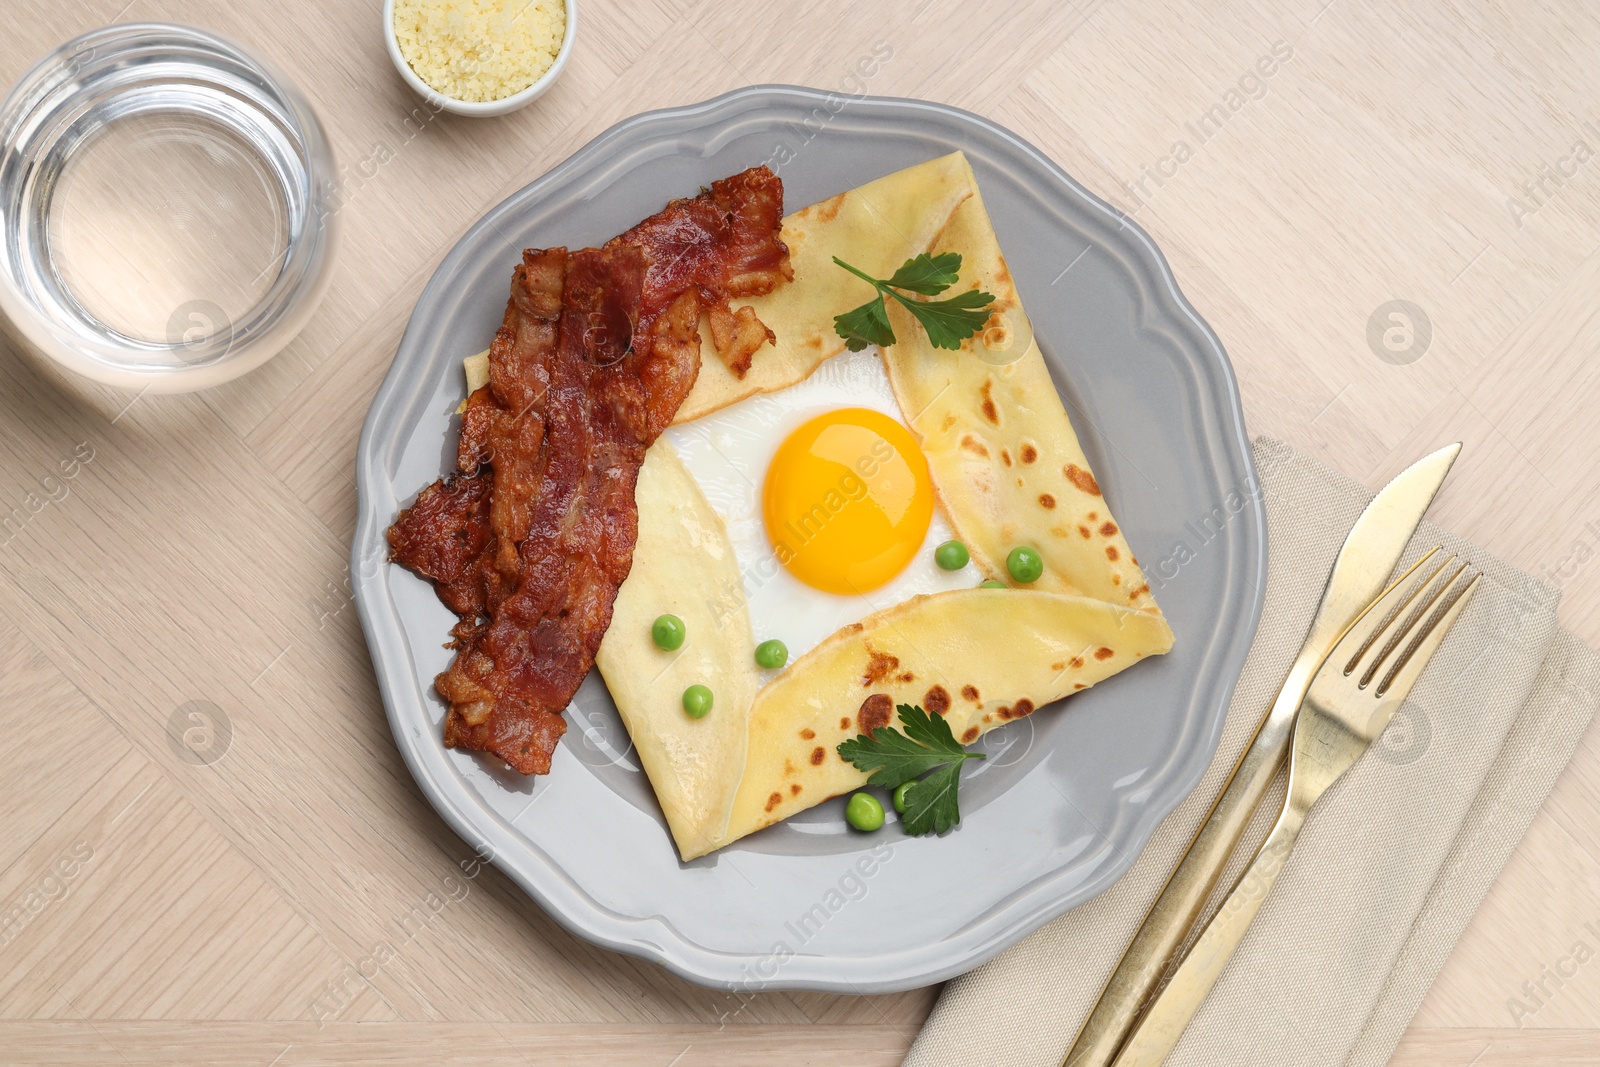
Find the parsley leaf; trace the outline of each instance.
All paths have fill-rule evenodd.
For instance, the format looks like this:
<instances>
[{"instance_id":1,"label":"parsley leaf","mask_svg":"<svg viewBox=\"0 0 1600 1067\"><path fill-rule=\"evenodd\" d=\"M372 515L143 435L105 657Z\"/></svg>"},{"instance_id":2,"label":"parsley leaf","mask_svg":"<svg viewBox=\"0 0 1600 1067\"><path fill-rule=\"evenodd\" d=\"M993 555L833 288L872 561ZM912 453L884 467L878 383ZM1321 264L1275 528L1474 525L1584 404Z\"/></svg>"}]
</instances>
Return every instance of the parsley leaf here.
<instances>
[{"instance_id":1,"label":"parsley leaf","mask_svg":"<svg viewBox=\"0 0 1600 1067\"><path fill-rule=\"evenodd\" d=\"M952 758L948 751L929 746L892 727L878 727L870 736L863 734L839 744L838 750L841 757L863 771L870 772L869 783L891 789L947 762ZM906 722L905 715L907 710L920 713L921 709L900 705L902 722ZM959 746L954 746L957 753L961 751Z\"/></svg>"},{"instance_id":2,"label":"parsley leaf","mask_svg":"<svg viewBox=\"0 0 1600 1067\"><path fill-rule=\"evenodd\" d=\"M957 281L962 257L958 253L948 252L935 257L923 253L906 261L887 282L888 286L930 296L939 294Z\"/></svg>"},{"instance_id":3,"label":"parsley leaf","mask_svg":"<svg viewBox=\"0 0 1600 1067\"><path fill-rule=\"evenodd\" d=\"M848 312L835 317L836 332L846 341L847 348L852 351L860 351L870 344L882 346L892 345L895 339L889 322L883 297L879 296L873 300Z\"/></svg>"},{"instance_id":4,"label":"parsley leaf","mask_svg":"<svg viewBox=\"0 0 1600 1067\"><path fill-rule=\"evenodd\" d=\"M902 816L902 825L906 832L913 835L921 835L929 833L943 834L960 820L957 793L961 763L957 761L946 765L912 784L905 794L906 809Z\"/></svg>"},{"instance_id":5,"label":"parsley leaf","mask_svg":"<svg viewBox=\"0 0 1600 1067\"><path fill-rule=\"evenodd\" d=\"M961 259L960 253L946 252L934 257L925 252L909 259L886 281L873 277L834 256L834 263L873 285L878 293L872 301L834 318L836 330L851 351L858 351L870 344L893 345L896 340L888 320L884 296L893 297L919 321L935 348L957 350L965 339L983 329L995 297L981 290L970 290L942 300L913 300L900 290L926 297L940 294L957 282Z\"/></svg>"},{"instance_id":6,"label":"parsley leaf","mask_svg":"<svg viewBox=\"0 0 1600 1067\"><path fill-rule=\"evenodd\" d=\"M943 833L959 822L958 787L960 767L967 759L984 758L983 754L966 751L956 740L943 716L927 714L920 706L901 705L896 708L905 732L886 726L838 745L839 756L870 775L868 783L891 789L916 779L906 793L902 826L908 834Z\"/></svg>"},{"instance_id":7,"label":"parsley leaf","mask_svg":"<svg viewBox=\"0 0 1600 1067\"><path fill-rule=\"evenodd\" d=\"M897 711L906 733L911 739L929 747L956 757L965 758L969 756L955 739L949 726L942 715L930 715L919 706L897 705ZM975 758L984 758L980 754Z\"/></svg>"},{"instance_id":8,"label":"parsley leaf","mask_svg":"<svg viewBox=\"0 0 1600 1067\"><path fill-rule=\"evenodd\" d=\"M965 292L941 301L913 301L891 292L919 321L928 335L930 343L936 348L958 350L963 340L980 331L989 317L993 297L986 292L975 290Z\"/></svg>"}]
</instances>

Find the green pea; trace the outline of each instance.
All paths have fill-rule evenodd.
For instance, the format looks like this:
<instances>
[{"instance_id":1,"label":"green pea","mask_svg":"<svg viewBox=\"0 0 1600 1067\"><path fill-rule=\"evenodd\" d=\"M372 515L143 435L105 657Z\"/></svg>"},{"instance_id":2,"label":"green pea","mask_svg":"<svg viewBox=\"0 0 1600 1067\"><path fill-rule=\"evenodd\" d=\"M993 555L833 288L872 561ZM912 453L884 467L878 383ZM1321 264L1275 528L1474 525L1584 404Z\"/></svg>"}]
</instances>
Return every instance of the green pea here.
<instances>
[{"instance_id":1,"label":"green pea","mask_svg":"<svg viewBox=\"0 0 1600 1067\"><path fill-rule=\"evenodd\" d=\"M713 704L713 693L707 686L700 684L694 684L685 689L682 698L683 709L688 716L694 719L699 719L705 717L711 709Z\"/></svg>"},{"instance_id":2,"label":"green pea","mask_svg":"<svg viewBox=\"0 0 1600 1067\"><path fill-rule=\"evenodd\" d=\"M989 579L980 584L980 588L998 588L1002 589L1007 588L1004 582L994 579Z\"/></svg>"},{"instance_id":3,"label":"green pea","mask_svg":"<svg viewBox=\"0 0 1600 1067\"><path fill-rule=\"evenodd\" d=\"M940 568L949 571L960 570L968 564L970 556L967 547L961 542L957 540L950 540L939 545L935 552L935 561Z\"/></svg>"},{"instance_id":4,"label":"green pea","mask_svg":"<svg viewBox=\"0 0 1600 1067\"><path fill-rule=\"evenodd\" d=\"M880 801L870 793L858 792L851 796L846 806L846 820L855 829L867 832L876 831L883 826L885 819L884 808Z\"/></svg>"},{"instance_id":5,"label":"green pea","mask_svg":"<svg viewBox=\"0 0 1600 1067\"><path fill-rule=\"evenodd\" d=\"M771 639L761 642L755 649L755 660L758 666L767 669L776 669L781 668L787 663L788 651L786 646L781 640Z\"/></svg>"},{"instance_id":6,"label":"green pea","mask_svg":"<svg viewBox=\"0 0 1600 1067\"><path fill-rule=\"evenodd\" d=\"M686 636L686 626L680 618L671 614L662 614L653 622L651 632L653 641L659 649L670 651L675 650L682 646Z\"/></svg>"},{"instance_id":7,"label":"green pea","mask_svg":"<svg viewBox=\"0 0 1600 1067\"><path fill-rule=\"evenodd\" d=\"M906 795L908 791L914 783L913 781L908 781L901 784L895 788L892 799L894 807L897 813L904 814L906 807Z\"/></svg>"},{"instance_id":8,"label":"green pea","mask_svg":"<svg viewBox=\"0 0 1600 1067\"><path fill-rule=\"evenodd\" d=\"M1030 583L1038 579L1042 574L1044 567L1042 559L1034 549L1019 545L1010 552L1007 559L1007 568L1014 580L1023 583Z\"/></svg>"}]
</instances>

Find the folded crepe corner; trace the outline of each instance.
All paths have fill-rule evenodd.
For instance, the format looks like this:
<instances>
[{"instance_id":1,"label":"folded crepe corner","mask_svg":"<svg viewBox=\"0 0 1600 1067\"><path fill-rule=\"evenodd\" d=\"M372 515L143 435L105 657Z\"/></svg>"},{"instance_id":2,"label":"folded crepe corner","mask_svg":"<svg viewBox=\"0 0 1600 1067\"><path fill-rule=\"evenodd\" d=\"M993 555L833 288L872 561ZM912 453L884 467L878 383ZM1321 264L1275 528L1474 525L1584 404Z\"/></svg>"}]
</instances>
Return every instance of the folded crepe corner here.
<instances>
[{"instance_id":1,"label":"folded crepe corner","mask_svg":"<svg viewBox=\"0 0 1600 1067\"><path fill-rule=\"evenodd\" d=\"M1159 613L1151 591L1091 469L1035 339L979 192L959 204L928 251L962 255L959 287L985 290L995 297L989 325L956 350L936 349L908 311L891 301L889 311L897 342L883 351L883 360L898 401L928 460L936 490L976 565L989 576L1004 578L1006 555L1017 545L1036 549L1045 563L1045 572L1029 589L1072 593Z\"/></svg>"},{"instance_id":2,"label":"folded crepe corner","mask_svg":"<svg viewBox=\"0 0 1600 1067\"><path fill-rule=\"evenodd\" d=\"M911 703L943 716L957 740L969 745L987 731L1092 685L1144 658L1169 651L1173 634L1162 617L1073 594L976 588L921 596L871 616L833 635L759 692L750 711L748 748L723 845L820 802L865 785L868 776L838 756L837 744L895 721L894 708Z\"/></svg>"},{"instance_id":3,"label":"folded crepe corner","mask_svg":"<svg viewBox=\"0 0 1600 1067\"><path fill-rule=\"evenodd\" d=\"M738 565L724 525L665 436L648 449L634 490L639 519L634 564L614 603L612 620L595 658L684 859L721 847L746 754L747 718L761 681L754 659L755 646ZM657 648L649 636L652 621L664 612L677 615L695 638L671 653ZM685 687L712 679L717 707L712 714L693 720L683 713L680 700Z\"/></svg>"},{"instance_id":4,"label":"folded crepe corner","mask_svg":"<svg viewBox=\"0 0 1600 1067\"><path fill-rule=\"evenodd\" d=\"M774 344L757 349L748 373L739 378L721 360L705 357L710 350L703 335L701 369L694 386L676 415L676 424L688 422L758 393L777 391L804 380L821 364L844 350L844 342L835 331L833 318L849 307L861 282L831 262L836 254L876 277L887 277L906 260L926 250L959 205L978 191L964 153L956 152L893 173L797 211L784 219L780 237L788 247L796 281L747 302L776 337Z\"/></svg>"}]
</instances>

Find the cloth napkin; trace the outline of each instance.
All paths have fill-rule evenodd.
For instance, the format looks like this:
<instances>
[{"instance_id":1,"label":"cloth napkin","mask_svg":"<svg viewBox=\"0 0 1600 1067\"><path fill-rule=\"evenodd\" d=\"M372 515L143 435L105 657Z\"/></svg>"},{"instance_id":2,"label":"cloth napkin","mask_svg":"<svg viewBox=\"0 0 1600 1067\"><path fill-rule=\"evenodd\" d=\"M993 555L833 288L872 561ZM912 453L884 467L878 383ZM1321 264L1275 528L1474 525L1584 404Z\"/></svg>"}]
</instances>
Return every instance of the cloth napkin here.
<instances>
[{"instance_id":1,"label":"cloth napkin","mask_svg":"<svg viewBox=\"0 0 1600 1067\"><path fill-rule=\"evenodd\" d=\"M1384 735L1314 809L1289 862L1249 933L1168 1061L1168 1067L1384 1065L1458 937L1570 758L1600 699L1600 657L1556 625L1558 591L1425 522L1407 549L1402 570L1437 543L1463 556L1485 572L1475 596ZM905 1062L909 1067L984 1064L1055 1067L1278 689L1303 640L1335 555L1372 492L1273 439L1258 438L1253 448L1269 526L1269 574L1260 628L1231 703L1218 752L1199 787L1163 822L1133 867L1109 890L1044 927L984 966L949 982ZM1283 794L1281 775L1212 901L1213 908L1274 819Z\"/></svg>"}]
</instances>

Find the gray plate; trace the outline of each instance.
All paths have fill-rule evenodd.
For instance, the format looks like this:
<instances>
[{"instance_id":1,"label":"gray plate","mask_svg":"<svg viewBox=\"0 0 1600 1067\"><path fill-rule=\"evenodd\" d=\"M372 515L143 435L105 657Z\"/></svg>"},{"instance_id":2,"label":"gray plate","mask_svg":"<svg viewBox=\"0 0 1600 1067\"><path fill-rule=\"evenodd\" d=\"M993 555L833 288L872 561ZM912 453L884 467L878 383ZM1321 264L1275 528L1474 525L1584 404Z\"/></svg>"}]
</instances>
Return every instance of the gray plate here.
<instances>
[{"instance_id":1,"label":"gray plate","mask_svg":"<svg viewBox=\"0 0 1600 1067\"><path fill-rule=\"evenodd\" d=\"M1195 786L1214 751L1231 691L1260 616L1267 541L1234 378L1220 343L1179 293L1167 265L1146 234L1020 139L984 119L936 104L762 86L624 121L491 211L456 244L424 291L366 421L358 452L359 520L352 551L355 595L396 741L415 777L444 819L576 935L648 959L699 983L734 989L795 988L867 993L918 987L970 969L1109 885L1130 866L1159 821ZM424 582L384 561L384 531L399 509L450 465L463 356L487 347L502 317L510 272L524 246L595 245L708 181L772 159L780 149L793 157L779 166L790 210L960 147L972 161L1014 276L1089 459L1177 634L1174 651L982 739L991 757L963 777L961 826L943 838L906 838L892 825L872 837L846 830L838 798L698 861L681 864L607 692L595 674L578 693L550 776L529 780L441 746L442 705L430 683L451 656L441 645L453 620Z\"/></svg>"}]
</instances>

